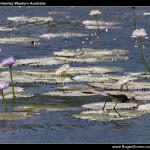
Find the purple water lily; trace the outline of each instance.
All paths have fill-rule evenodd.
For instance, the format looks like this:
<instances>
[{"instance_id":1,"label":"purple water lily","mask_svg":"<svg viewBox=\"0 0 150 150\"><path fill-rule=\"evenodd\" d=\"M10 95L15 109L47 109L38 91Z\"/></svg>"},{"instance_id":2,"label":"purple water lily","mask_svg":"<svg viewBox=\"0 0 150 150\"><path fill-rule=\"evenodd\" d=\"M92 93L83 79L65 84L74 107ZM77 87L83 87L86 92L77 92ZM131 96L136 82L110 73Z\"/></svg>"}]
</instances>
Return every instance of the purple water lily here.
<instances>
[{"instance_id":1,"label":"purple water lily","mask_svg":"<svg viewBox=\"0 0 150 150\"><path fill-rule=\"evenodd\" d=\"M8 57L10 58L5 59L2 61L2 65L6 67L9 66L9 67L14 65L16 63L16 59L13 57Z\"/></svg>"},{"instance_id":2,"label":"purple water lily","mask_svg":"<svg viewBox=\"0 0 150 150\"><path fill-rule=\"evenodd\" d=\"M12 87L13 101L12 106L14 106L15 100L14 101L15 95L14 84L13 80L12 71L12 66L16 63L16 59L13 57L8 57L8 58L3 60L2 63L3 66L5 67L9 67L10 71L10 78L12 86ZM7 87L7 84L6 83L3 85Z\"/></svg>"},{"instance_id":3,"label":"purple water lily","mask_svg":"<svg viewBox=\"0 0 150 150\"><path fill-rule=\"evenodd\" d=\"M7 81L2 81L2 82L0 82L0 89L4 90L4 89L7 89L9 86L10 85L10 82ZM1 91L1 90L0 90Z\"/></svg>"},{"instance_id":4,"label":"purple water lily","mask_svg":"<svg viewBox=\"0 0 150 150\"><path fill-rule=\"evenodd\" d=\"M8 88L10 83L7 81L3 81L1 82L0 83L0 92L2 95L2 96L4 103L6 113L7 111L7 103L5 98L4 93L3 91L5 91L3 90Z\"/></svg>"}]
</instances>

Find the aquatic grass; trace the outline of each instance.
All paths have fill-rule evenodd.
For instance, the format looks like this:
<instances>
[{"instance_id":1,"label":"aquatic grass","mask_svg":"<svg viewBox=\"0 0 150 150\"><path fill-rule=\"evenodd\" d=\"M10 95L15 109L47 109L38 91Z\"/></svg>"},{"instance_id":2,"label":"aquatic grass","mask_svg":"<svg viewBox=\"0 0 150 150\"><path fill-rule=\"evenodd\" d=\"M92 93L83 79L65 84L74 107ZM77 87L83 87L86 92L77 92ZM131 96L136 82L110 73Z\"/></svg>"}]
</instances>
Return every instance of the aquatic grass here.
<instances>
[{"instance_id":1,"label":"aquatic grass","mask_svg":"<svg viewBox=\"0 0 150 150\"><path fill-rule=\"evenodd\" d=\"M9 67L10 71L10 77L12 88L13 99L12 106L14 106L15 102L15 94L14 85L12 71L12 66L16 63L16 59L14 57L10 57L6 59L5 58L2 62L2 65L5 67Z\"/></svg>"},{"instance_id":2,"label":"aquatic grass","mask_svg":"<svg viewBox=\"0 0 150 150\"><path fill-rule=\"evenodd\" d=\"M7 81L3 81L1 82L0 83L0 92L2 96L5 108L6 113L8 109L7 107L7 103L5 98L4 93L3 91L5 91L3 90L8 88L10 83Z\"/></svg>"},{"instance_id":3,"label":"aquatic grass","mask_svg":"<svg viewBox=\"0 0 150 150\"><path fill-rule=\"evenodd\" d=\"M140 44L140 51L142 58L143 61L148 71L149 72L150 72L150 68L147 61L146 60L143 52L143 48L142 37L145 37L147 34L145 30L143 29L137 29L133 31L132 37L134 37L138 39Z\"/></svg>"},{"instance_id":4,"label":"aquatic grass","mask_svg":"<svg viewBox=\"0 0 150 150\"><path fill-rule=\"evenodd\" d=\"M98 21L98 15L100 15L102 13L98 10L91 10L89 15L94 16L95 16L96 21L99 32L100 32L100 27Z\"/></svg>"},{"instance_id":5,"label":"aquatic grass","mask_svg":"<svg viewBox=\"0 0 150 150\"><path fill-rule=\"evenodd\" d=\"M133 13L133 25L134 29L138 28L136 27L137 21L137 16L135 10L135 6L132 7L132 8L134 12Z\"/></svg>"}]
</instances>

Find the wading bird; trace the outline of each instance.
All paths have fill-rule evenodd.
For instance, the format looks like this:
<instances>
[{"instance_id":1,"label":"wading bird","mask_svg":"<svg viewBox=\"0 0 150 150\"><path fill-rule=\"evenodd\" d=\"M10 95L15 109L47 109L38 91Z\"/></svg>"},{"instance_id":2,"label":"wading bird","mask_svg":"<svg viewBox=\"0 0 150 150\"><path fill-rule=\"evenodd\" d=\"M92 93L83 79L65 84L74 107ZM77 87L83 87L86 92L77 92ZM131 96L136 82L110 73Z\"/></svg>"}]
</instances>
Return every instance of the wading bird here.
<instances>
[{"instance_id":1,"label":"wading bird","mask_svg":"<svg viewBox=\"0 0 150 150\"><path fill-rule=\"evenodd\" d=\"M117 103L127 103L131 101L135 101L137 104L137 99L136 101L135 97L129 97L126 95L122 93L107 93L107 94L111 99L112 101L116 102L115 106L113 107L113 111L114 109L116 113L120 116L122 116L120 114L116 109ZM105 112L106 100L103 107L103 109L102 107L104 114Z\"/></svg>"}]
</instances>

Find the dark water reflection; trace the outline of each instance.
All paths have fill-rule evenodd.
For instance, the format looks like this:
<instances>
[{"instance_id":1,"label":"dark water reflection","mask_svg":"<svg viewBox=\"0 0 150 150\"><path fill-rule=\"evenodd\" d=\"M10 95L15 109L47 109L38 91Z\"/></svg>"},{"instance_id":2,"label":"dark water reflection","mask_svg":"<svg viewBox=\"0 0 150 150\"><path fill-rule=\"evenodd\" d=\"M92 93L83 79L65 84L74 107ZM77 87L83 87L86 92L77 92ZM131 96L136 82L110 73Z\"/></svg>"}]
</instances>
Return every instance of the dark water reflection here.
<instances>
[{"instance_id":1,"label":"dark water reflection","mask_svg":"<svg viewBox=\"0 0 150 150\"><path fill-rule=\"evenodd\" d=\"M15 26L18 30L4 32L0 32L0 38L17 37L22 37L35 38L39 44L33 45L29 43L4 44L0 44L0 48L2 51L0 56L0 60L9 56L14 56L18 59L28 58L45 57L53 56L53 52L60 51L63 49L71 49L75 50L79 48L110 49L122 49L129 50L128 56L130 60L108 63L91 63L90 65L109 66L122 67L124 72L128 72L147 71L141 60L141 56L138 48L134 47L135 39L131 38L133 27L133 12L131 7L68 7L0 7L0 26L7 26L5 27ZM62 100L53 98L49 99L37 95L32 98L21 98L17 100L17 106L26 105L26 104L30 105L34 104L39 105L66 105L71 108L73 107L77 108L76 110L72 109L59 111L52 111L40 110L38 115L34 115L31 117L26 119L14 121L0 121L0 143L148 143L150 135L149 130L150 116L149 114L139 118L129 120L109 122L105 122L89 121L77 119L71 117L72 114L80 112L80 106L85 103L93 102L93 100L89 101L83 100L84 101L74 100ZM89 12L95 9L99 9L103 13L99 16L99 20L106 21L118 22L121 28L117 29L111 29L106 32L103 29L101 35L95 35L96 30L87 30L81 22L85 20L94 20L93 16L89 16ZM29 17L46 17L50 16L55 19L50 23L19 23L8 21L7 17L21 16L23 15ZM144 16L143 13L150 11L150 7L137 7L136 9L138 16L137 26L146 30L148 37L150 34L149 26L150 24L150 16ZM65 32L71 32L87 34L87 37L56 38L48 40L48 39L39 38L40 35L48 33L62 33ZM147 60L150 62L149 39L145 39L143 42L145 46L145 52ZM48 85L39 90L40 93L50 91L58 85ZM26 92L32 92L37 90L39 85L29 87ZM88 63L80 64L82 63L71 63L72 66L88 66ZM14 67L18 70L26 69L26 67ZM3 105L1 100L0 103L0 110L3 111ZM63 12L61 13L54 14L49 15L49 12ZM42 68L46 68L50 66L45 66ZM55 64L52 68L56 68ZM98 102L98 98L94 100ZM27 69L33 69L33 67Z\"/></svg>"}]
</instances>

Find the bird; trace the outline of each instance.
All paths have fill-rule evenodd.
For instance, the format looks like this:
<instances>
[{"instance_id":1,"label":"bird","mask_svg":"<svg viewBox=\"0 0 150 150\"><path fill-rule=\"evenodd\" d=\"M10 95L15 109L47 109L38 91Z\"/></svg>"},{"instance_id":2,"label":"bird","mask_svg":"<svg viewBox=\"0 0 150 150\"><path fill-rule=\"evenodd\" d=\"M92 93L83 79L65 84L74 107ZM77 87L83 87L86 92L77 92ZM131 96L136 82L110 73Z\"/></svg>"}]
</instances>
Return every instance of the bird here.
<instances>
[{"instance_id":1,"label":"bird","mask_svg":"<svg viewBox=\"0 0 150 150\"><path fill-rule=\"evenodd\" d=\"M136 99L134 98L136 97L129 97L126 95L122 93L107 93L107 94L111 99L112 101L116 102L114 108L113 106L113 111L114 109L116 113L121 117L121 115L116 109L117 103L127 103L131 101L136 101L134 102L138 103ZM102 109L104 113L105 113L105 112L106 100Z\"/></svg>"}]
</instances>

